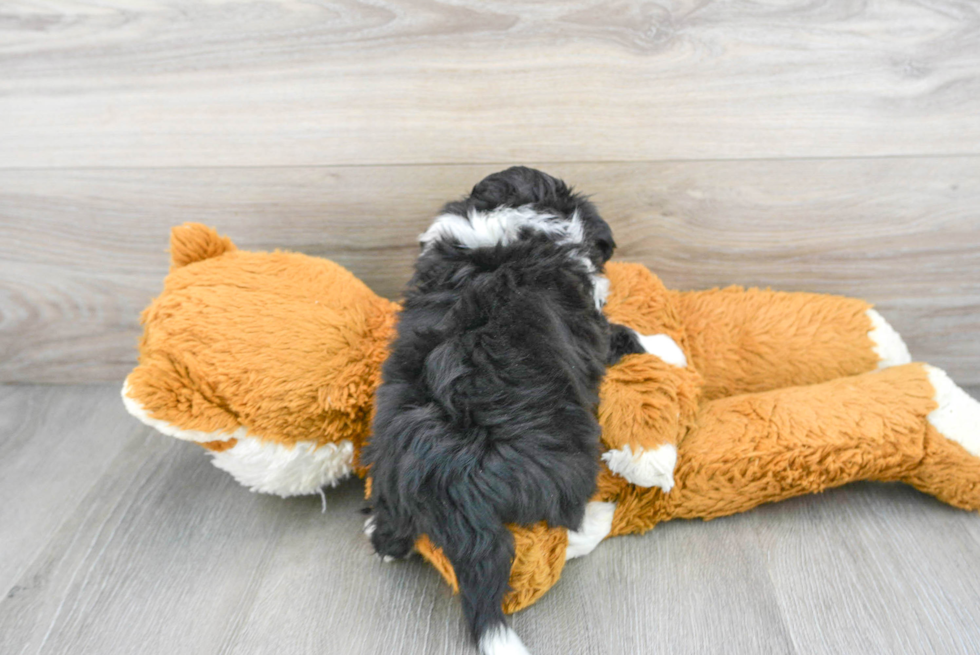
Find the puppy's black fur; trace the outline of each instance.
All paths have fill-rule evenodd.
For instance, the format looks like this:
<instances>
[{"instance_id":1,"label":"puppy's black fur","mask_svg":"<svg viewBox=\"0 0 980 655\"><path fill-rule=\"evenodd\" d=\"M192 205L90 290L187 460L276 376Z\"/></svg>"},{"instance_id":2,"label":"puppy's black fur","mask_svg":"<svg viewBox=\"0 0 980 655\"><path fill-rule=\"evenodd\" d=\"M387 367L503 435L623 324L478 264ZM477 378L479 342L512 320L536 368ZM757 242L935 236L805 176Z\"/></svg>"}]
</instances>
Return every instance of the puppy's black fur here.
<instances>
[{"instance_id":1,"label":"puppy's black fur","mask_svg":"<svg viewBox=\"0 0 980 655\"><path fill-rule=\"evenodd\" d=\"M582 522L586 503L594 491L598 466L600 429L595 414L598 388L606 366L628 352L643 352L632 330L609 325L593 299L594 272L600 272L615 248L611 230L592 204L559 180L533 169L517 167L487 177L463 200L447 204L443 212L462 216L508 207L529 207L562 220L581 219L584 237L580 244L561 243L554 235L526 228L511 244L472 248L450 237L429 243L419 258L404 301L392 352L383 369L383 383L377 393L373 438L363 454L372 478L372 544L379 555L405 557L420 534L426 534L450 559L459 582L465 616L477 642L489 630L505 626L501 603L506 590L515 547L505 523L532 524L541 521L575 530Z\"/></svg>"}]
</instances>

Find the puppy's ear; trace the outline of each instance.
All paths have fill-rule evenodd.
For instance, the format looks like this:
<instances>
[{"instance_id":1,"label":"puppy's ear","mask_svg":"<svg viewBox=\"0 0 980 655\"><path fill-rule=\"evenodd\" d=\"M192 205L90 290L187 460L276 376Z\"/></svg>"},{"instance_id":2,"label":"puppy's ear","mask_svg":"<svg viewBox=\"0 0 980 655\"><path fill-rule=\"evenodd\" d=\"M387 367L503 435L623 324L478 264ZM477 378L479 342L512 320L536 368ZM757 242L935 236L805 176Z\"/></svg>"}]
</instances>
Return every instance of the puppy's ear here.
<instances>
[{"instance_id":1,"label":"puppy's ear","mask_svg":"<svg viewBox=\"0 0 980 655\"><path fill-rule=\"evenodd\" d=\"M581 205L583 220L587 226L588 234L603 263L607 262L612 256L616 246L611 228L605 220L601 218L591 203L586 202Z\"/></svg>"},{"instance_id":2,"label":"puppy's ear","mask_svg":"<svg viewBox=\"0 0 980 655\"><path fill-rule=\"evenodd\" d=\"M600 254L603 263L608 262L611 258L616 247L615 243L610 236L609 238L600 238L596 240L596 246Z\"/></svg>"}]
</instances>

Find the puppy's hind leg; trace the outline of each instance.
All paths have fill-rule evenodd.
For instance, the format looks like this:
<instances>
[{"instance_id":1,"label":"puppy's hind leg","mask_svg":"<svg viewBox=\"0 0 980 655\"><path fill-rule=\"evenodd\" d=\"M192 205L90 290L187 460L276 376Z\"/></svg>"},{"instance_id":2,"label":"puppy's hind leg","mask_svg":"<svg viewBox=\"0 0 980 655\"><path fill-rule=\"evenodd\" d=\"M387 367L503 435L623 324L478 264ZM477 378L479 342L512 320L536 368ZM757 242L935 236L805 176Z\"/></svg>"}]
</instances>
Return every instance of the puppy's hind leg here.
<instances>
[{"instance_id":1,"label":"puppy's hind leg","mask_svg":"<svg viewBox=\"0 0 980 655\"><path fill-rule=\"evenodd\" d=\"M373 507L371 515L365 522L364 531L369 538L376 553L386 561L405 558L412 552L417 536L409 520L397 517L383 501L377 501Z\"/></svg>"}]
</instances>

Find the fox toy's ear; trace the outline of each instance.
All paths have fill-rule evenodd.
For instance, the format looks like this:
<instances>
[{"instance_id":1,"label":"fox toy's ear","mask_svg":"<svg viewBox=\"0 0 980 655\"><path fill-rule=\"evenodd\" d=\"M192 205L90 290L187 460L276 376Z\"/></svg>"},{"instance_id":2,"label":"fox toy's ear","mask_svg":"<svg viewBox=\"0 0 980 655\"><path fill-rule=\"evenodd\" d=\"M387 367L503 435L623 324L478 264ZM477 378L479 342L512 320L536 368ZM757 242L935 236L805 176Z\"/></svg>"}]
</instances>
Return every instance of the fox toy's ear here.
<instances>
[{"instance_id":1,"label":"fox toy's ear","mask_svg":"<svg viewBox=\"0 0 980 655\"><path fill-rule=\"evenodd\" d=\"M219 256L223 254L237 249L228 237L220 235L213 228L197 223L186 223L172 229L170 242L171 264L171 270L185 266L192 263Z\"/></svg>"}]
</instances>

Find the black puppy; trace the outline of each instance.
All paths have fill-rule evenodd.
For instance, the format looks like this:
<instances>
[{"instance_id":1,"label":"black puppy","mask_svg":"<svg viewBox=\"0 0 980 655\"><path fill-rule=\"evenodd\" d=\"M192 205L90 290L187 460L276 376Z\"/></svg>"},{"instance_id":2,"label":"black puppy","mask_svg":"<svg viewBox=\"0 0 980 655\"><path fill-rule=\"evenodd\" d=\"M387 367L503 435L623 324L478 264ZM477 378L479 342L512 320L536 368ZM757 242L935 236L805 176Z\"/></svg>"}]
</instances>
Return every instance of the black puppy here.
<instances>
[{"instance_id":1,"label":"black puppy","mask_svg":"<svg viewBox=\"0 0 980 655\"><path fill-rule=\"evenodd\" d=\"M607 365L627 353L644 352L633 332L622 326L610 326L601 311L609 283L600 275L615 246L610 228L591 203L557 179L531 168L514 167L483 179L465 200L449 203L420 239L422 251L406 294L391 355L384 366L371 442L363 454L372 478L372 515L365 527L379 556L401 558L409 554L418 536L426 533L451 561L459 583L465 617L483 654L527 653L518 637L506 624L501 608L514 553L513 538L504 525L542 522L575 530L581 525L586 504L594 491L598 466L600 429L595 414L599 385Z\"/></svg>"}]
</instances>

